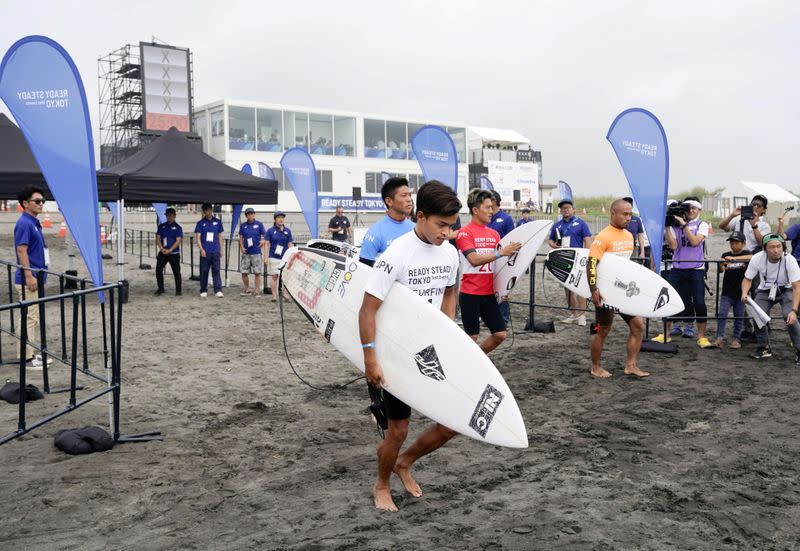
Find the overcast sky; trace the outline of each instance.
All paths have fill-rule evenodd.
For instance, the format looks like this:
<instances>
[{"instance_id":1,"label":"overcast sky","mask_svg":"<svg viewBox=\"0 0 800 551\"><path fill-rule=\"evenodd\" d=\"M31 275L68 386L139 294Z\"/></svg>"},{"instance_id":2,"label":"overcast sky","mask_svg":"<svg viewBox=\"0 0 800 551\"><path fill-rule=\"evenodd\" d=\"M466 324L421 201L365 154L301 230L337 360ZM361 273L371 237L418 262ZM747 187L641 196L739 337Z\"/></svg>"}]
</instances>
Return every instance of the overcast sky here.
<instances>
[{"instance_id":1,"label":"overcast sky","mask_svg":"<svg viewBox=\"0 0 800 551\"><path fill-rule=\"evenodd\" d=\"M627 184L605 135L616 114L635 105L653 111L665 127L671 152L671 191L680 191L698 184L713 189L742 179L768 181L798 192L800 184L796 175L800 39L800 3L793 1L544 1L454 0L257 2L133 0L13 2L0 0L0 53L25 34L44 34L61 43L75 60L86 85L94 127L98 124L97 58L128 43L156 38L171 44L188 47L194 52L195 102L198 106L222 97L379 113L400 117L434 119L518 130L542 153L545 183L568 180L576 194L595 195L627 192Z\"/></svg>"}]
</instances>

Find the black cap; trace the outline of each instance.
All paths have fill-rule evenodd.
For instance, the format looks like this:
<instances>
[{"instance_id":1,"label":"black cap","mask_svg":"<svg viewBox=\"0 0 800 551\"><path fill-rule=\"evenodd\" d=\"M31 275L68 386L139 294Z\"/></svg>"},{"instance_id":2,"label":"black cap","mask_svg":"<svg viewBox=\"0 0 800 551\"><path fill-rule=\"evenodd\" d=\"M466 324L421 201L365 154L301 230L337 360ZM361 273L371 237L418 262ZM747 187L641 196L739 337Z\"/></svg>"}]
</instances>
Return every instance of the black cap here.
<instances>
[{"instance_id":1,"label":"black cap","mask_svg":"<svg viewBox=\"0 0 800 551\"><path fill-rule=\"evenodd\" d=\"M206 202L202 204L201 209L201 210L205 211L206 210L213 209L213 205L210 203Z\"/></svg>"},{"instance_id":2,"label":"black cap","mask_svg":"<svg viewBox=\"0 0 800 551\"><path fill-rule=\"evenodd\" d=\"M176 211L174 208L170 207L165 210L165 214L171 214L176 215Z\"/></svg>"},{"instance_id":3,"label":"black cap","mask_svg":"<svg viewBox=\"0 0 800 551\"><path fill-rule=\"evenodd\" d=\"M745 237L744 234L738 231L733 231L727 239L727 241L747 242Z\"/></svg>"},{"instance_id":4,"label":"black cap","mask_svg":"<svg viewBox=\"0 0 800 551\"><path fill-rule=\"evenodd\" d=\"M255 214L255 210L251 207L249 207L245 210L245 214Z\"/></svg>"},{"instance_id":5,"label":"black cap","mask_svg":"<svg viewBox=\"0 0 800 551\"><path fill-rule=\"evenodd\" d=\"M558 206L560 208L565 204L569 204L573 206L574 208L574 204L572 200L573 199L561 199L563 200L559 201Z\"/></svg>"},{"instance_id":6,"label":"black cap","mask_svg":"<svg viewBox=\"0 0 800 551\"><path fill-rule=\"evenodd\" d=\"M276 217L284 217L286 216L284 212L280 211L276 211L278 212L275 212L273 218L276 219L278 218Z\"/></svg>"}]
</instances>

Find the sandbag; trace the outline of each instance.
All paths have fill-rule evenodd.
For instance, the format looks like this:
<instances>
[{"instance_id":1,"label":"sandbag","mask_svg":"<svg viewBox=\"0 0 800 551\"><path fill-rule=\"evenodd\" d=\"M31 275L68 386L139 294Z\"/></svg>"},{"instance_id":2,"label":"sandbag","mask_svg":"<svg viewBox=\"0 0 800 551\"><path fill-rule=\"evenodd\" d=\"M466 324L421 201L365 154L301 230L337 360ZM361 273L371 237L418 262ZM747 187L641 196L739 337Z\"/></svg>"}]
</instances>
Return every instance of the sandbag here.
<instances>
[{"instance_id":1,"label":"sandbag","mask_svg":"<svg viewBox=\"0 0 800 551\"><path fill-rule=\"evenodd\" d=\"M110 434L101 428L93 426L88 426L78 429L66 429L58 431L55 436L54 441L55 446L60 450L66 453L74 455L106 451L112 449L114 445L114 441Z\"/></svg>"},{"instance_id":2,"label":"sandbag","mask_svg":"<svg viewBox=\"0 0 800 551\"><path fill-rule=\"evenodd\" d=\"M0 398L12 404L18 404L20 401L20 384L15 382L7 382L0 390ZM43 399L44 397L43 393L35 386L31 384L27 384L25 388L25 400L28 402Z\"/></svg>"}]
</instances>

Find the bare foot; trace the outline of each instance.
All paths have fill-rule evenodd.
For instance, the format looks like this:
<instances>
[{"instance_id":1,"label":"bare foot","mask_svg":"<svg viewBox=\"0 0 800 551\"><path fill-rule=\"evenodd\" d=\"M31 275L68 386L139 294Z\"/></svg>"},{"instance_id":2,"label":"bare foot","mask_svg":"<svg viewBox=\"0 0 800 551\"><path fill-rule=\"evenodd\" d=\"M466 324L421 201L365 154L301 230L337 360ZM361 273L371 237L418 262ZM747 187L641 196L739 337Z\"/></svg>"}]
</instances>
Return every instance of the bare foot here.
<instances>
[{"instance_id":1,"label":"bare foot","mask_svg":"<svg viewBox=\"0 0 800 551\"><path fill-rule=\"evenodd\" d=\"M613 375L603 368L599 366L592 366L591 371L591 375L598 378L609 378Z\"/></svg>"},{"instance_id":2,"label":"bare foot","mask_svg":"<svg viewBox=\"0 0 800 551\"><path fill-rule=\"evenodd\" d=\"M389 487L378 487L377 483L373 488L374 503L376 508L382 510L393 512L397 512L398 508L393 501Z\"/></svg>"},{"instance_id":3,"label":"bare foot","mask_svg":"<svg viewBox=\"0 0 800 551\"><path fill-rule=\"evenodd\" d=\"M422 490L411 474L410 468L402 466L395 465L393 471L401 480L406 491L415 497L422 497Z\"/></svg>"},{"instance_id":4,"label":"bare foot","mask_svg":"<svg viewBox=\"0 0 800 551\"><path fill-rule=\"evenodd\" d=\"M627 365L623 372L627 375L630 375L642 378L642 377L646 377L650 375L650 373L641 370L637 367L639 366L627 367Z\"/></svg>"}]
</instances>

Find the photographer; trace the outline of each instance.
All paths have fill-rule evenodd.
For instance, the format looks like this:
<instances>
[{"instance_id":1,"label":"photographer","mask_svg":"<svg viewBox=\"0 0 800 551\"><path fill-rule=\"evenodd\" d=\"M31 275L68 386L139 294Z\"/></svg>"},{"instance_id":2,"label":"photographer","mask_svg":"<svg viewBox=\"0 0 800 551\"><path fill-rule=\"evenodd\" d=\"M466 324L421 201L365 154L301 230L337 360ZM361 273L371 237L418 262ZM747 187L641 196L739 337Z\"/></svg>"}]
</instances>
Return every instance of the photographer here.
<instances>
[{"instance_id":1,"label":"photographer","mask_svg":"<svg viewBox=\"0 0 800 551\"><path fill-rule=\"evenodd\" d=\"M693 318L697 321L697 345L702 348L712 348L712 343L705 337L707 309L705 303L704 269L705 265L704 242L709 230L708 224L699 219L702 206L697 197L686 197L682 203L684 216L673 214L674 226L665 228L665 236L670 248L674 251L672 267L669 273L669 282L675 288L685 305L685 310L679 315L689 321ZM657 342L669 342L672 323L665 322L665 333L652 339ZM673 208L670 213L676 212Z\"/></svg>"},{"instance_id":2,"label":"photographer","mask_svg":"<svg viewBox=\"0 0 800 551\"><path fill-rule=\"evenodd\" d=\"M795 351L795 364L800 368L800 324L798 324L797 313L800 306L800 268L796 259L787 253L784 239L776 234L767 234L762 240L763 250L752 257L741 286L741 298L744 303L749 297L749 293L755 277L759 276L755 301L767 315L775 304L779 304ZM770 345L768 325L756 330L758 347L752 358L764 359L772 356Z\"/></svg>"},{"instance_id":3,"label":"photographer","mask_svg":"<svg viewBox=\"0 0 800 551\"><path fill-rule=\"evenodd\" d=\"M745 247L754 252L761 249L761 242L764 236L769 234L771 230L770 225L766 222L762 220L762 216L766 213L768 201L764 195L754 195L749 206L750 207L735 207L728 216L720 221L718 227L725 231L741 231L744 235L746 239Z\"/></svg>"}]
</instances>

